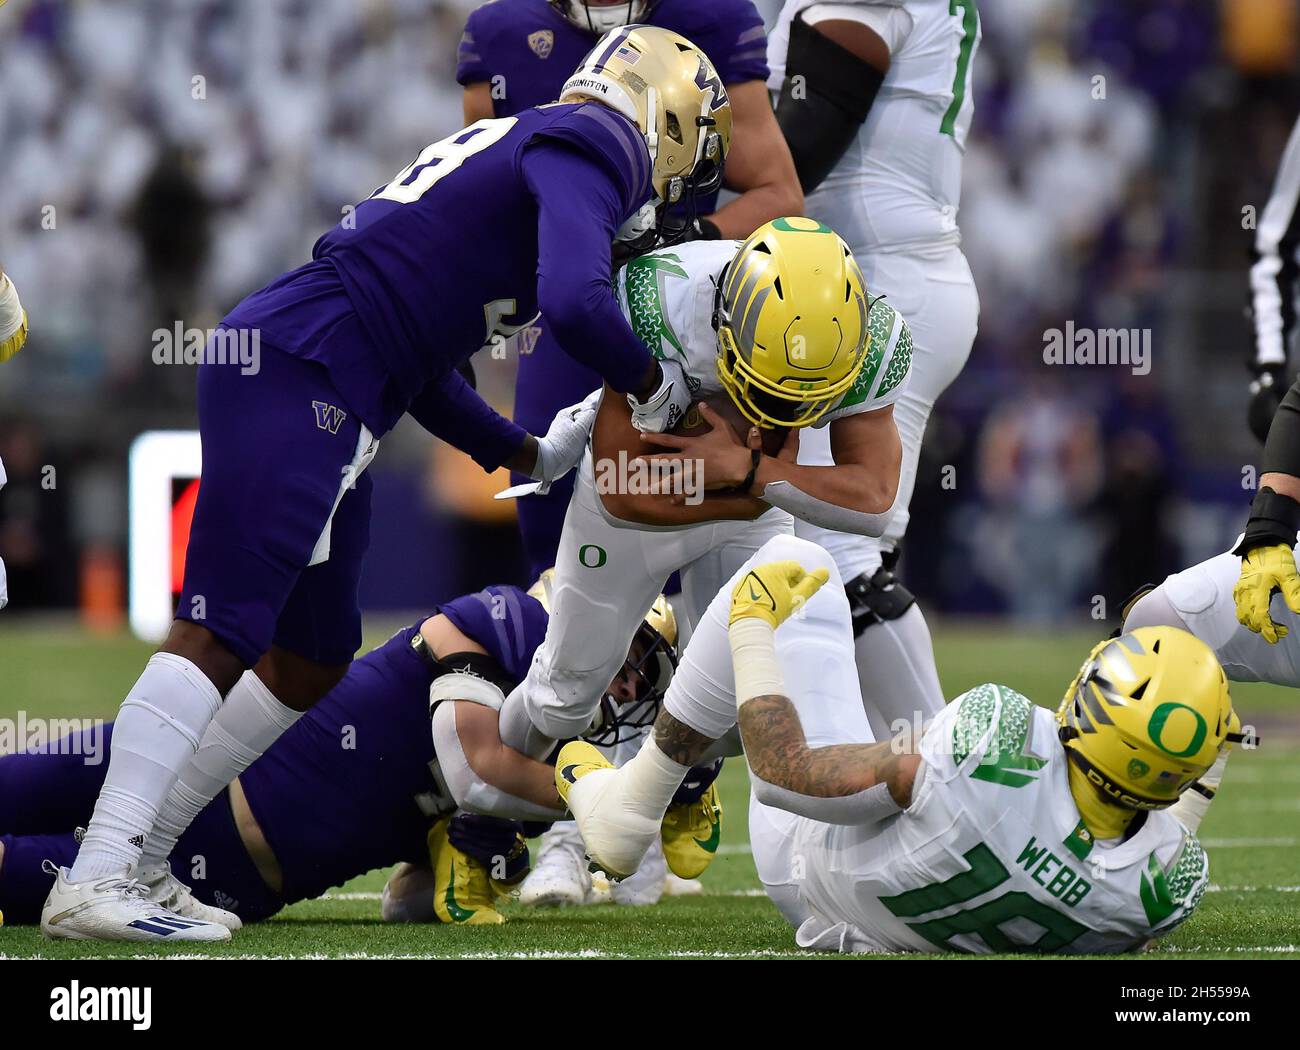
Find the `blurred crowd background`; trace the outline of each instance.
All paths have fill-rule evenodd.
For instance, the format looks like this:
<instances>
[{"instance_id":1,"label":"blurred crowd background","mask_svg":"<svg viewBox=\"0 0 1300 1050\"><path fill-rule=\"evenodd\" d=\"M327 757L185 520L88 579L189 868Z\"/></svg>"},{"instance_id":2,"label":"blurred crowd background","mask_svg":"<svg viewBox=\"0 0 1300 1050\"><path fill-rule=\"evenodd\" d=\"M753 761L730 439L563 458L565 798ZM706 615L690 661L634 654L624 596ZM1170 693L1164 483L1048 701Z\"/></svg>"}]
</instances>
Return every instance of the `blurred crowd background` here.
<instances>
[{"instance_id":1,"label":"blurred crowd background","mask_svg":"<svg viewBox=\"0 0 1300 1050\"><path fill-rule=\"evenodd\" d=\"M1300 4L1295 0L980 0L983 43L976 60L977 101L959 220L983 306L972 360L934 415L913 507L904 573L932 610L1008 614L1043 627L1095 612L1097 594L1116 601L1134 587L1225 548L1244 517L1243 469L1259 456L1244 422L1250 330L1243 316L1251 240L1247 208L1262 210L1283 145L1300 107ZM243 295L308 258L314 239L426 144L460 127L460 90L454 80L456 46L472 0L10 0L0 12L0 255L33 319L30 346L0 372L0 452L11 481L0 497L0 552L10 569L11 617L27 609L93 607L111 622L126 558L126 451L140 431L194 426L192 367L152 363L154 329L209 328ZM423 608L460 590L522 573L509 506L487 498L502 486L409 423L391 435L376 466L376 522L364 593L370 608ZM1150 374L1114 367L1043 365L1044 331L1074 326L1151 330ZM513 362L484 359L478 369L484 391L508 411ZM770 25L779 0L758 0Z\"/></svg>"}]
</instances>

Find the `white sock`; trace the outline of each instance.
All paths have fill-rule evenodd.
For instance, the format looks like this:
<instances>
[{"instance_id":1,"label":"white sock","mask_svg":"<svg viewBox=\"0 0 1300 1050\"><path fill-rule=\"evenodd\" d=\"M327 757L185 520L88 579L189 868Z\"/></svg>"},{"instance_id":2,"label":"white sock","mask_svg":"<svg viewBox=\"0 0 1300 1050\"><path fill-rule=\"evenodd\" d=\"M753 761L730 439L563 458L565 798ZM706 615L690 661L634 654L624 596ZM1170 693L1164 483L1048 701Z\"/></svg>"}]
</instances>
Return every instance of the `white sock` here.
<instances>
[{"instance_id":1,"label":"white sock","mask_svg":"<svg viewBox=\"0 0 1300 1050\"><path fill-rule=\"evenodd\" d=\"M623 810L643 815L657 821L662 819L672 799L691 767L679 764L664 754L650 733L636 755L618 770L619 786Z\"/></svg>"},{"instance_id":2,"label":"white sock","mask_svg":"<svg viewBox=\"0 0 1300 1050\"><path fill-rule=\"evenodd\" d=\"M1168 809L1192 834L1196 833L1213 800L1205 796L1193 788L1188 788L1182 793L1177 802ZM1211 767L1200 779L1201 784L1217 792L1222 780L1229 752L1225 750L1220 753Z\"/></svg>"},{"instance_id":3,"label":"white sock","mask_svg":"<svg viewBox=\"0 0 1300 1050\"><path fill-rule=\"evenodd\" d=\"M192 757L204 731L221 705L221 695L211 681L190 661L171 653L155 653L121 706L114 729L109 768L84 839L70 872L70 882L81 882L128 873L137 862L146 837L157 818L158 811L181 770Z\"/></svg>"},{"instance_id":4,"label":"white sock","mask_svg":"<svg viewBox=\"0 0 1300 1050\"><path fill-rule=\"evenodd\" d=\"M252 670L246 672L231 690L220 710L208 726L196 751L181 772L161 808L140 860L141 869L160 865L172 852L178 839L202 809L270 747L303 714L281 704Z\"/></svg>"},{"instance_id":5,"label":"white sock","mask_svg":"<svg viewBox=\"0 0 1300 1050\"><path fill-rule=\"evenodd\" d=\"M900 618L868 626L855 640L855 659L864 706L873 731L880 741L897 736L904 722L915 740L922 722L943 710L945 702L936 669L930 632L919 606L914 604Z\"/></svg>"}]
</instances>

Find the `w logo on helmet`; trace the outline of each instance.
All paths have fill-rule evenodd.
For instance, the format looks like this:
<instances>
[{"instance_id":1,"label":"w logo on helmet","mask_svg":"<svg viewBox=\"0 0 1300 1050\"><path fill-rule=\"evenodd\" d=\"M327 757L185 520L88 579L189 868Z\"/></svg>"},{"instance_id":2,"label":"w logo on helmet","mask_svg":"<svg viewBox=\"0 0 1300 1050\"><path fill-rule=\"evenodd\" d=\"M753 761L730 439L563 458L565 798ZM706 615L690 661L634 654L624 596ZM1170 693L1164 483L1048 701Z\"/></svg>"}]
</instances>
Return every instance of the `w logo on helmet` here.
<instances>
[{"instance_id":1,"label":"w logo on helmet","mask_svg":"<svg viewBox=\"0 0 1300 1050\"><path fill-rule=\"evenodd\" d=\"M711 89L712 95L709 107L711 111L716 111L729 103L729 98L718 74L709 66L704 57L700 55L698 68L694 80L695 85L702 91Z\"/></svg>"}]
</instances>

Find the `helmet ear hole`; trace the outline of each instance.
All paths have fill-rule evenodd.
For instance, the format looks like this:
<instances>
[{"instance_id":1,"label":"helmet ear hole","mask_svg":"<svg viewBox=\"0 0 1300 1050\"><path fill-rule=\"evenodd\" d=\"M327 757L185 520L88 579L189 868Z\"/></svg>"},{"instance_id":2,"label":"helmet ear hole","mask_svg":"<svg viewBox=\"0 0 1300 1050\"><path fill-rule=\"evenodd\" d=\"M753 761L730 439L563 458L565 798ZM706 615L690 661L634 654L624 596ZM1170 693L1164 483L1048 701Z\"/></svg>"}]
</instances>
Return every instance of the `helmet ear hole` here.
<instances>
[{"instance_id":1,"label":"helmet ear hole","mask_svg":"<svg viewBox=\"0 0 1300 1050\"><path fill-rule=\"evenodd\" d=\"M778 275L774 280L773 284L775 293L779 299L784 299L780 278Z\"/></svg>"},{"instance_id":2,"label":"helmet ear hole","mask_svg":"<svg viewBox=\"0 0 1300 1050\"><path fill-rule=\"evenodd\" d=\"M1131 692L1131 696L1133 700L1141 700L1144 695L1145 691L1151 680L1149 678L1144 681Z\"/></svg>"},{"instance_id":3,"label":"helmet ear hole","mask_svg":"<svg viewBox=\"0 0 1300 1050\"><path fill-rule=\"evenodd\" d=\"M679 120L675 112L670 111L666 113L666 132L669 137L679 145L685 144Z\"/></svg>"}]
</instances>

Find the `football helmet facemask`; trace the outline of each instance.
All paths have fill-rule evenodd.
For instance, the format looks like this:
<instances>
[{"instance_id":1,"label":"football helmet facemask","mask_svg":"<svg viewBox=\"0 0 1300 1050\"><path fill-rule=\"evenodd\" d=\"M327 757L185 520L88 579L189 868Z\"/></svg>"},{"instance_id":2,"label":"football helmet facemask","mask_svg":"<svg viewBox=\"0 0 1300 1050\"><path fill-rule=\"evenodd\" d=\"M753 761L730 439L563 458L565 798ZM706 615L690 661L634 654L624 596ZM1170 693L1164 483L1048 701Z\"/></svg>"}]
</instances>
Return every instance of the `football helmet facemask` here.
<instances>
[{"instance_id":1,"label":"football helmet facemask","mask_svg":"<svg viewBox=\"0 0 1300 1050\"><path fill-rule=\"evenodd\" d=\"M637 125L646 144L652 165L652 184L657 199L652 203L657 227L668 207L684 202L692 219L696 199L714 192L721 186L725 159L730 146L732 117L729 98L716 70L703 51L677 33L654 26L630 24L603 35L563 87L558 101L573 102L591 98L615 109ZM634 233L644 239L649 224L645 215L631 221L637 228L620 231L620 239L631 240Z\"/></svg>"},{"instance_id":2,"label":"football helmet facemask","mask_svg":"<svg viewBox=\"0 0 1300 1050\"><path fill-rule=\"evenodd\" d=\"M637 631L619 676L629 676L635 695L629 700L616 696L610 687L604 692L591 726L582 737L596 746L610 746L632 738L642 729L652 724L657 716L678 663L677 646L678 630L673 610L665 595L659 594ZM555 568L544 571L527 593L538 600L549 615Z\"/></svg>"},{"instance_id":3,"label":"football helmet facemask","mask_svg":"<svg viewBox=\"0 0 1300 1050\"><path fill-rule=\"evenodd\" d=\"M577 28L599 35L629 24L641 22L654 5L653 0L623 0L612 4L595 6L584 0L548 0L551 6L563 17Z\"/></svg>"}]
</instances>

